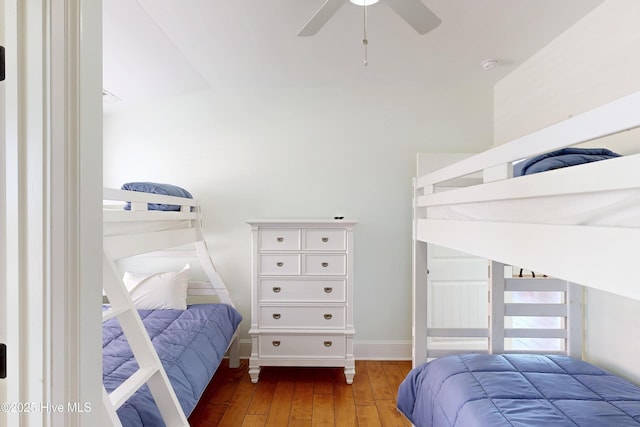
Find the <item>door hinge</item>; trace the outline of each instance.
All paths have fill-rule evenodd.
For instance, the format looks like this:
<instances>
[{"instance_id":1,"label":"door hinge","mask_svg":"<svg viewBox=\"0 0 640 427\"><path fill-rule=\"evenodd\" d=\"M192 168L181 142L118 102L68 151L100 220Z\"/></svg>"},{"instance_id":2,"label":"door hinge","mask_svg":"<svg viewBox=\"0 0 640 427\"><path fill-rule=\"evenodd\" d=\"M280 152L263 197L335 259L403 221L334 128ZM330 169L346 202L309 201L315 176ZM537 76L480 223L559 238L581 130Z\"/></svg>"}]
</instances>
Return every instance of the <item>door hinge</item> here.
<instances>
[{"instance_id":1,"label":"door hinge","mask_svg":"<svg viewBox=\"0 0 640 427\"><path fill-rule=\"evenodd\" d=\"M2 343L0 343L0 379L2 379L6 378L6 344Z\"/></svg>"},{"instance_id":2,"label":"door hinge","mask_svg":"<svg viewBox=\"0 0 640 427\"><path fill-rule=\"evenodd\" d=\"M0 46L0 81L4 81L5 79L5 51L3 46Z\"/></svg>"}]
</instances>

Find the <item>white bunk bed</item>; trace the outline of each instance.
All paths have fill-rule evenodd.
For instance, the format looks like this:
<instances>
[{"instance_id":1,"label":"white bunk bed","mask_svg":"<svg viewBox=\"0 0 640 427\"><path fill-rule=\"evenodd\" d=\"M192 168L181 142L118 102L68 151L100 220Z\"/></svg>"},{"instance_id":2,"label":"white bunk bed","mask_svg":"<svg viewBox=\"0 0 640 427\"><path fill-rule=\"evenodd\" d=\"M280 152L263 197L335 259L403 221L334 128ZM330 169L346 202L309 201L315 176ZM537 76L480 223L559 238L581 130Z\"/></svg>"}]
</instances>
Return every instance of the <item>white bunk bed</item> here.
<instances>
[{"instance_id":1,"label":"white bunk bed","mask_svg":"<svg viewBox=\"0 0 640 427\"><path fill-rule=\"evenodd\" d=\"M413 313L414 371L400 388L399 408L416 425L454 425L452 416L464 425L465 420L483 420L491 425L543 425L640 425L640 389L581 361L582 341L581 285L640 300L640 278L635 272L640 240L640 154L631 155L512 178L513 164L517 161L640 127L640 96L638 92L417 178L414 184L414 258ZM427 254L432 244L489 259L489 320L484 328L433 328L427 326ZM612 395L599 386L565 399L583 403L581 399L606 402L607 411L585 404L585 410L561 407L562 396L549 398L539 383L529 402L529 395L510 396L504 389L527 390L528 381L519 384L492 382L508 371L521 379L550 374L549 365L571 376L573 369L612 381L620 392ZM566 342L565 356L505 355L504 339L515 336L560 338ZM505 316L556 316L566 319L563 330L511 330L505 327ZM563 292L563 304L510 304L505 301L505 291ZM425 399L416 385L426 377L440 378L441 385L453 387L449 379L469 374L468 383L450 394L442 392L444 403L433 396ZM431 351L431 337L485 338L488 343L484 350ZM550 277L519 279L504 274L505 265L523 267ZM559 376L550 378L550 393L566 388ZM620 406L610 400L634 402L622 414L608 409ZM476 406L483 415L467 413ZM471 388L482 392L470 398ZM449 353L457 355L433 360ZM585 421L585 413L593 419ZM544 400L546 406L536 406Z\"/></svg>"},{"instance_id":2,"label":"white bunk bed","mask_svg":"<svg viewBox=\"0 0 640 427\"><path fill-rule=\"evenodd\" d=\"M103 311L104 403L114 426L149 425L187 426L187 419L227 350L232 368L239 365L238 326L241 318L210 258L203 235L199 204L194 199L135 191L104 189L104 268L103 289L108 302ZM177 269L195 259L194 268L205 280L197 281L188 279L191 269ZM145 270L134 273L122 271L132 265ZM162 206L178 209L170 211L150 210ZM190 304L192 297L208 303Z\"/></svg>"}]
</instances>

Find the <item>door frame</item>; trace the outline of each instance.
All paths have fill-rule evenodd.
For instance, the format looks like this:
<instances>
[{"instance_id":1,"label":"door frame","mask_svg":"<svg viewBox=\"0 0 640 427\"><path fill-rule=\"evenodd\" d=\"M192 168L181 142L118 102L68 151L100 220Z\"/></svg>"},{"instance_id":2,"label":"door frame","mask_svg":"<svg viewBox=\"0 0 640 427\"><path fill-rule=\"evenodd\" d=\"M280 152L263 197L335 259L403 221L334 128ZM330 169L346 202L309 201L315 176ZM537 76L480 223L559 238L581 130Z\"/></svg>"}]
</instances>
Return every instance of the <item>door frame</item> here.
<instances>
[{"instance_id":1,"label":"door frame","mask_svg":"<svg viewBox=\"0 0 640 427\"><path fill-rule=\"evenodd\" d=\"M6 275L0 274L0 343L6 343L7 307L6 280ZM0 158L6 158L5 149L5 112L6 108L5 101L5 84L3 80L0 84ZM0 254L6 254L6 235L5 209L0 209ZM6 174L5 169L5 163L0 161L0 201L5 201L5 178ZM3 25L0 28L0 46L4 47L5 43L4 30L4 0L0 0L0 21ZM6 402L6 379L0 379L0 402ZM6 257L0 255L0 272L6 272ZM6 414L0 411L0 425L7 425Z\"/></svg>"},{"instance_id":2,"label":"door frame","mask_svg":"<svg viewBox=\"0 0 640 427\"><path fill-rule=\"evenodd\" d=\"M4 177L2 194L5 207L4 226L6 306L8 377L6 381L6 402L16 406L14 411L6 413L6 425L55 426L103 425L101 370L101 291L102 267L101 199L102 177L101 32L101 0L4 0L4 21L7 70L5 104L6 122L4 134L5 163L1 170Z\"/></svg>"}]
</instances>

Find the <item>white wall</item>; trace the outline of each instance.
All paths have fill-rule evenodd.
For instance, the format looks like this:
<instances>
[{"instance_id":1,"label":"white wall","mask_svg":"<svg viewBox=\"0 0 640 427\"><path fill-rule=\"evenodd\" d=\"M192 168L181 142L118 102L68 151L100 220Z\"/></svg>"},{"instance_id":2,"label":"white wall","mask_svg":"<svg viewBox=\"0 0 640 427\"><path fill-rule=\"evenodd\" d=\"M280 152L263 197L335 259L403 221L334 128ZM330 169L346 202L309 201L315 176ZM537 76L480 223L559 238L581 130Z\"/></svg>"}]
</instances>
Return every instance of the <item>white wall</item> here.
<instances>
[{"instance_id":1,"label":"white wall","mask_svg":"<svg viewBox=\"0 0 640 427\"><path fill-rule=\"evenodd\" d=\"M634 91L640 90L640 30L637 24L640 8L638 0L607 0L593 11L496 85L495 92L495 103L494 134L496 143L503 143L527 133L614 100Z\"/></svg>"},{"instance_id":2,"label":"white wall","mask_svg":"<svg viewBox=\"0 0 640 427\"><path fill-rule=\"evenodd\" d=\"M640 27L637 22L640 12L640 0L608 0L496 85L495 92L495 111L494 132L496 145L501 143L636 91L640 90ZM640 382L640 369L637 363L637 355L640 350L640 302L612 295L602 291L588 290L586 300L586 358L601 366ZM637 147L638 135L636 131L633 143Z\"/></svg>"},{"instance_id":3,"label":"white wall","mask_svg":"<svg viewBox=\"0 0 640 427\"><path fill-rule=\"evenodd\" d=\"M170 182L188 188L203 204L205 229L213 259L245 318L242 333L245 339L250 317L250 227L244 222L248 219L271 218L329 218L338 213L359 220L355 237L355 302L356 352L372 344L388 345L389 357L398 357L396 349L409 359L411 334L411 179L415 172L415 153L421 151L478 151L491 145L491 93L425 93L419 88L328 88L230 89L193 93L160 104L133 107L106 115L104 122L104 185L114 187L135 180ZM437 103L424 102L435 97L443 101ZM384 348L375 350L384 357Z\"/></svg>"}]
</instances>

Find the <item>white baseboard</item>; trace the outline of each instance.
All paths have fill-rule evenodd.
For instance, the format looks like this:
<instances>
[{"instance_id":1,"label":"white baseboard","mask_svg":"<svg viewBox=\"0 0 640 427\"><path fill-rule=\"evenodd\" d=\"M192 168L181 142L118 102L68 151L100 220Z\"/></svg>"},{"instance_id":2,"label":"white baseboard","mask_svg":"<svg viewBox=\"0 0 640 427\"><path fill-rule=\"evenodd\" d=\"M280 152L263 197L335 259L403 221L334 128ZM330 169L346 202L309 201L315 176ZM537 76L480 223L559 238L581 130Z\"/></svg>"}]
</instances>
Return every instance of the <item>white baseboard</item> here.
<instances>
[{"instance_id":1,"label":"white baseboard","mask_svg":"<svg viewBox=\"0 0 640 427\"><path fill-rule=\"evenodd\" d=\"M354 357L358 360L412 360L412 341L364 341L354 340Z\"/></svg>"},{"instance_id":2,"label":"white baseboard","mask_svg":"<svg viewBox=\"0 0 640 427\"><path fill-rule=\"evenodd\" d=\"M411 360L412 348L412 341L376 341L354 340L354 356L356 360ZM251 339L240 339L240 357L245 359L250 357L251 350Z\"/></svg>"}]
</instances>

